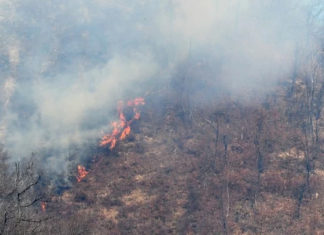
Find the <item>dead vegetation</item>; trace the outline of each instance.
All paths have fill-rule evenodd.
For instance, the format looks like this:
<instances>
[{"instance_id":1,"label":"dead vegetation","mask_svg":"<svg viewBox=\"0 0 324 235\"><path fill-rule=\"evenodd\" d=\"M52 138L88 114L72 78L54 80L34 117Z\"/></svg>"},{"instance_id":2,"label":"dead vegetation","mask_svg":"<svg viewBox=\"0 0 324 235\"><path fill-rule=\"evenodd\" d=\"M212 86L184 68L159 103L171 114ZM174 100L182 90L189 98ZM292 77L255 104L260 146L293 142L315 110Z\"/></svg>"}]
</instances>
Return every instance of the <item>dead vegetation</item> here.
<instances>
[{"instance_id":1,"label":"dead vegetation","mask_svg":"<svg viewBox=\"0 0 324 235\"><path fill-rule=\"evenodd\" d=\"M112 234L321 234L324 230L323 209L324 201L322 172L324 164L322 154L322 149L316 150L316 158L312 152L316 148L315 143L309 143L309 150L305 150L305 136L299 124L303 120L288 121L291 112L295 112L300 106L283 96L275 101L269 96L266 107L262 104L250 106L232 101L215 102L207 107L197 107L192 110L191 118L184 118L179 111L177 103L167 99L163 101L158 111L150 100L143 111L141 120L134 125L132 135L125 141L119 143L113 151L98 156L101 162L89 174L85 179L59 197L54 197L52 204L61 214L63 218L83 217L82 225L72 220L60 221L56 223L73 223L76 228L70 234L104 234L108 231ZM312 170L307 166L311 160ZM322 143L320 137L317 144Z\"/></svg>"}]
</instances>

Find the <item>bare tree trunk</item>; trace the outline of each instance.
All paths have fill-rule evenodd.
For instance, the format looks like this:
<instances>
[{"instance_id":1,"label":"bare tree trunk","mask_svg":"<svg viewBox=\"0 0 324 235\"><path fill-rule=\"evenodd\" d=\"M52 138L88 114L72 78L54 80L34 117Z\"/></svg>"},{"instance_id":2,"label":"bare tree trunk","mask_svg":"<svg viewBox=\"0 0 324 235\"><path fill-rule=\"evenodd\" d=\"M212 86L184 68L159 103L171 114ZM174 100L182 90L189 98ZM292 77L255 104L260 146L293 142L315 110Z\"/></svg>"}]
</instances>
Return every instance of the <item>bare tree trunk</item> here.
<instances>
[{"instance_id":1,"label":"bare tree trunk","mask_svg":"<svg viewBox=\"0 0 324 235\"><path fill-rule=\"evenodd\" d=\"M227 222L229 214L229 197L228 178L228 172L227 174L228 166L228 138L225 134L223 137L224 154L223 159L224 163L223 164L223 174L224 176L222 184L222 194L221 198L222 210L222 218L223 228L224 234L228 234L228 222ZM224 200L224 195L225 193L226 203Z\"/></svg>"}]
</instances>

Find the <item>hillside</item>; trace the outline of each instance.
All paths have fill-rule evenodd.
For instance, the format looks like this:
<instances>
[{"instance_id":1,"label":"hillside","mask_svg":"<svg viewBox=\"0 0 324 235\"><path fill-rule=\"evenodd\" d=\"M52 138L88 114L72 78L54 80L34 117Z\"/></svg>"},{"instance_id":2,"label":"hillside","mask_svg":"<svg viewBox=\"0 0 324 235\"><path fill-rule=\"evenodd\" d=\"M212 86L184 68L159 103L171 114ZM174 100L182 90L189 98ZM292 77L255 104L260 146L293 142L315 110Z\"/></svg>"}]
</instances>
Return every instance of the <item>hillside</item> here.
<instances>
[{"instance_id":1,"label":"hillside","mask_svg":"<svg viewBox=\"0 0 324 235\"><path fill-rule=\"evenodd\" d=\"M58 197L54 197L48 208L48 212L61 215L51 232L55 234L217 234L322 234L324 230L324 168L322 142L323 144L322 117L317 120L319 130L317 143L309 143L308 151L305 146L309 137L304 135L301 125L303 116L300 109L300 100L304 91L301 80L295 84L294 94L288 98L287 87L281 86L263 102L246 105L229 99L217 100L208 107L194 107L190 118L177 95L172 93L162 97L147 97L141 119L134 123L131 135L124 141L118 143L115 149L96 153L96 162L89 165L89 174L81 181Z\"/></svg>"},{"instance_id":2,"label":"hillside","mask_svg":"<svg viewBox=\"0 0 324 235\"><path fill-rule=\"evenodd\" d=\"M265 234L324 235L324 0L267 0L170 0L164 1L134 0L0 0L0 235L62 235L195 234L254 235Z\"/></svg>"}]
</instances>

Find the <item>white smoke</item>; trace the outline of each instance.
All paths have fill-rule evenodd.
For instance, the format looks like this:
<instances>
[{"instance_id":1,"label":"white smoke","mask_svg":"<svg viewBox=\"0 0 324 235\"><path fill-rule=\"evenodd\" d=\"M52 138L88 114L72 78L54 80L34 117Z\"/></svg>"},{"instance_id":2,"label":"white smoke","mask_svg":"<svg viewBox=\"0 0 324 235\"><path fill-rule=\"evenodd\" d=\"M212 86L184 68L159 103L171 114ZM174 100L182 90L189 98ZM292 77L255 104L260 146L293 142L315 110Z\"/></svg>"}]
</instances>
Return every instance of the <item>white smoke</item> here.
<instances>
[{"instance_id":1,"label":"white smoke","mask_svg":"<svg viewBox=\"0 0 324 235\"><path fill-rule=\"evenodd\" d=\"M208 90L204 93L213 93L220 87L229 91L234 95L255 91L261 94L268 91L277 81L290 74L297 50L312 42L309 36L309 6L313 2L303 1L210 0L199 1L185 0L154 1L150 0L133 1L127 0L93 1L77 0L64 1L60 0L39 1L33 0L0 1L0 50L3 82L1 83L3 91L0 130L6 149L13 158L29 156L33 152L43 149L60 149L61 154L73 144L82 144L88 141L96 141L101 130L107 128L110 120L114 119L113 112L117 99L144 94L146 88L162 81L167 83L175 75L180 64L186 64L189 58L209 65L204 74L193 70L189 76L198 84L208 76ZM64 162L64 156L54 151L48 157L53 167Z\"/></svg>"}]
</instances>

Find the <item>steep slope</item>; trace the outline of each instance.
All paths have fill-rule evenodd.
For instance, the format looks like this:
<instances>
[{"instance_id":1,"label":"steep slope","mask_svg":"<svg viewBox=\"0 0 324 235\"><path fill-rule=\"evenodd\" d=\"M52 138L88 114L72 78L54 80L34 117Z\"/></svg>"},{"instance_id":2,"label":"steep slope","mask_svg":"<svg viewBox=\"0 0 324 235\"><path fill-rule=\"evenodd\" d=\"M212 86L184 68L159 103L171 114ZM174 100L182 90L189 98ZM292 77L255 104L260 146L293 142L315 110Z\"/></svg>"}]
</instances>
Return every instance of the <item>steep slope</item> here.
<instances>
[{"instance_id":1,"label":"steep slope","mask_svg":"<svg viewBox=\"0 0 324 235\"><path fill-rule=\"evenodd\" d=\"M299 125L303 115L293 121L288 121L289 115L297 110L298 104L287 98L285 90L281 87L263 102L246 105L227 98L210 103L206 106L194 106L189 117L186 107L176 94L162 95L170 98L148 97L141 119L132 125L133 131L126 140L117 144L116 148L111 151L107 150L95 155L96 162L91 165L89 174L72 188L53 200L52 207L60 211L64 220L58 220L59 226L55 226L54 233L85 234L245 234L318 234L324 233L324 179L323 154L321 149L314 154L305 150L305 135ZM318 144L323 143L320 137ZM312 166L307 168L310 161Z\"/></svg>"}]
</instances>

